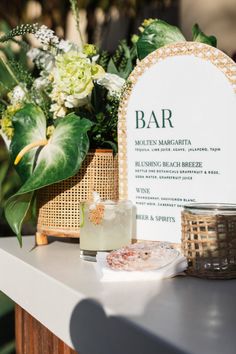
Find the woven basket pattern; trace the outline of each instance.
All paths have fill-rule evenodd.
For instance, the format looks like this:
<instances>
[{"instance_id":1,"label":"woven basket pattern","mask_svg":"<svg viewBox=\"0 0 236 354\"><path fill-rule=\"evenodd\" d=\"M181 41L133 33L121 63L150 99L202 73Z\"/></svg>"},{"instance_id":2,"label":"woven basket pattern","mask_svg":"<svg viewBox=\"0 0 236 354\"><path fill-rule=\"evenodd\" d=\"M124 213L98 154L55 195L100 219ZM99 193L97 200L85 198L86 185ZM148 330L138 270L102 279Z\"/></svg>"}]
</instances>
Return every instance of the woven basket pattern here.
<instances>
[{"instance_id":1,"label":"woven basket pattern","mask_svg":"<svg viewBox=\"0 0 236 354\"><path fill-rule=\"evenodd\" d=\"M118 158L113 156L112 151L102 151L90 152L85 159L78 174L64 181L51 185L40 190L37 195L38 211L37 231L45 234L48 236L79 237L80 223L80 205L81 201L91 200L93 191L98 192L102 199L118 200Z\"/></svg>"},{"instance_id":2,"label":"woven basket pattern","mask_svg":"<svg viewBox=\"0 0 236 354\"><path fill-rule=\"evenodd\" d=\"M182 240L181 244L183 253L188 260L188 274L200 277L219 279L227 279L236 278L236 215L216 215L212 216L204 215L196 215L186 212L182 212Z\"/></svg>"}]
</instances>

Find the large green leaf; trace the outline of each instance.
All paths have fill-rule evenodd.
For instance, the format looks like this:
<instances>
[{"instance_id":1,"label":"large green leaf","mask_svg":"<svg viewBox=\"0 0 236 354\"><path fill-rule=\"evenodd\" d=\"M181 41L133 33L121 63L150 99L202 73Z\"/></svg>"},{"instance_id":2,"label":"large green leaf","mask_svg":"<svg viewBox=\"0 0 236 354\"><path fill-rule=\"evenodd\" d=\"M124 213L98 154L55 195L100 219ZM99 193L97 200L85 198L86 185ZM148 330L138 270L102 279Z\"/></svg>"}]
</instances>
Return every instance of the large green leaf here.
<instances>
[{"instance_id":1,"label":"large green leaf","mask_svg":"<svg viewBox=\"0 0 236 354\"><path fill-rule=\"evenodd\" d=\"M59 182L72 176L78 171L89 149L89 141L87 133L93 124L92 122L86 119L81 119L73 113L60 119L52 136L48 144L42 148L38 155L36 165L32 174L20 189L17 194L22 194L30 192L51 184Z\"/></svg>"},{"instance_id":2,"label":"large green leaf","mask_svg":"<svg viewBox=\"0 0 236 354\"><path fill-rule=\"evenodd\" d=\"M200 28L198 24L195 24L192 29L193 41L204 43L215 47L217 46L217 40L215 36L208 36L203 33Z\"/></svg>"},{"instance_id":3,"label":"large green leaf","mask_svg":"<svg viewBox=\"0 0 236 354\"><path fill-rule=\"evenodd\" d=\"M89 141L87 133L93 124L91 121L79 117L72 113L72 114L60 119L50 140L41 150L37 150L37 158L35 153L31 158L36 156L36 161L32 159L21 160L20 164L30 163L30 165L35 165L33 170L28 178L17 193L8 200L5 207L5 214L8 222L13 230L17 235L18 239L21 245L21 230L22 224L29 210L34 191L48 185L59 182L72 176L77 173L89 149ZM15 125L17 118L21 121L22 115L15 116ZM14 145L14 156L18 152ZM14 139L17 140L18 135L14 134ZM38 127L41 129L41 122ZM22 146L19 142L17 146ZM29 114L29 120L32 120ZM28 143L34 142L28 140ZM27 127L30 129L30 125ZM41 138L46 138L42 136Z\"/></svg>"},{"instance_id":4,"label":"large green leaf","mask_svg":"<svg viewBox=\"0 0 236 354\"><path fill-rule=\"evenodd\" d=\"M10 147L11 157L13 161L14 161L19 152L27 145L34 142L41 140L46 139L46 119L44 114L40 107L36 106L32 104L27 104L20 110L15 114L12 120L14 129L14 135ZM33 171L35 161L35 157L38 149L34 148L24 155L20 163L16 166L16 170L24 183L31 175Z\"/></svg>"},{"instance_id":5,"label":"large green leaf","mask_svg":"<svg viewBox=\"0 0 236 354\"><path fill-rule=\"evenodd\" d=\"M155 50L161 47L171 43L185 41L185 39L178 27L170 25L164 21L160 20L156 20L149 24L141 34L136 44L137 46L137 51L139 59L142 59Z\"/></svg>"},{"instance_id":6,"label":"large green leaf","mask_svg":"<svg viewBox=\"0 0 236 354\"><path fill-rule=\"evenodd\" d=\"M21 228L25 218L29 210L30 206L33 196L33 192L22 195L18 195L16 194L9 198L5 206L5 215L6 219L13 231L17 236L19 242L22 247L22 245Z\"/></svg>"}]
</instances>

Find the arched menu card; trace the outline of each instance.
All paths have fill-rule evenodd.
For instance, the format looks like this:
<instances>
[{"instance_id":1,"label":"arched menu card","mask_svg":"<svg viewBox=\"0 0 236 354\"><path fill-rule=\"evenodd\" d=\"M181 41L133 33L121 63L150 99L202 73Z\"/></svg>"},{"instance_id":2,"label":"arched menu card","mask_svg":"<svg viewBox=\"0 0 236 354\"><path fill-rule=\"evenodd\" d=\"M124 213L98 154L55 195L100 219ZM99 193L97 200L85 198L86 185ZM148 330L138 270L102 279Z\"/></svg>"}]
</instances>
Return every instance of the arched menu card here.
<instances>
[{"instance_id":1,"label":"arched menu card","mask_svg":"<svg viewBox=\"0 0 236 354\"><path fill-rule=\"evenodd\" d=\"M204 44L194 42L182 42L163 47L152 53L139 63L130 76L127 87L120 106L118 131L119 139L120 199L128 198L137 205L137 239L166 240L174 242L180 242L181 232L181 210L182 206L191 202L213 202L236 203L236 65L229 57L219 50Z\"/></svg>"}]
</instances>

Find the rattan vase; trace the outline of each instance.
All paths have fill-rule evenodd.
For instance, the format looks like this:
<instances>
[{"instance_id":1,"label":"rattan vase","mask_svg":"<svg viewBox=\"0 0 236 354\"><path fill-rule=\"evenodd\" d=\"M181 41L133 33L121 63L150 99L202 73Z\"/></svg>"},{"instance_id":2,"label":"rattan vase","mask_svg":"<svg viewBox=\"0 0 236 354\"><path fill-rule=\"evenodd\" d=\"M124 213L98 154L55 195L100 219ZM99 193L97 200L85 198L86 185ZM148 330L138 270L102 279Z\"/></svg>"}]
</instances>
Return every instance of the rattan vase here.
<instances>
[{"instance_id":1,"label":"rattan vase","mask_svg":"<svg viewBox=\"0 0 236 354\"><path fill-rule=\"evenodd\" d=\"M41 189L37 195L38 217L37 222L36 245L48 244L48 236L79 238L80 232L80 202L92 199L92 193L95 191L99 193L102 199L118 200L118 160L117 156L114 157L112 150L97 150L93 152L89 152L83 163L79 172L74 176L68 179Z\"/></svg>"}]
</instances>

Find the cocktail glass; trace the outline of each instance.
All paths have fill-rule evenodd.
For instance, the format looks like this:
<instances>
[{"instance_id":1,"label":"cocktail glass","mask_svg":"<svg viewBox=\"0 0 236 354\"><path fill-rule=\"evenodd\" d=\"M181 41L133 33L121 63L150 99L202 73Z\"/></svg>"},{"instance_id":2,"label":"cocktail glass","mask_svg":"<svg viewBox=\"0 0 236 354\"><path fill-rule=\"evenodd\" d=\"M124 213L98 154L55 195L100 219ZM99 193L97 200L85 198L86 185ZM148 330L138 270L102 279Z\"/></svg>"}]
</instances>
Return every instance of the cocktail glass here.
<instances>
[{"instance_id":1,"label":"cocktail glass","mask_svg":"<svg viewBox=\"0 0 236 354\"><path fill-rule=\"evenodd\" d=\"M133 205L131 201L124 200L122 201L108 201L90 202L85 202L81 203L81 213L80 211L81 218L80 241L80 258L87 260L96 261L96 253L102 251L109 251L118 249L131 243L132 233L132 213Z\"/></svg>"}]
</instances>

